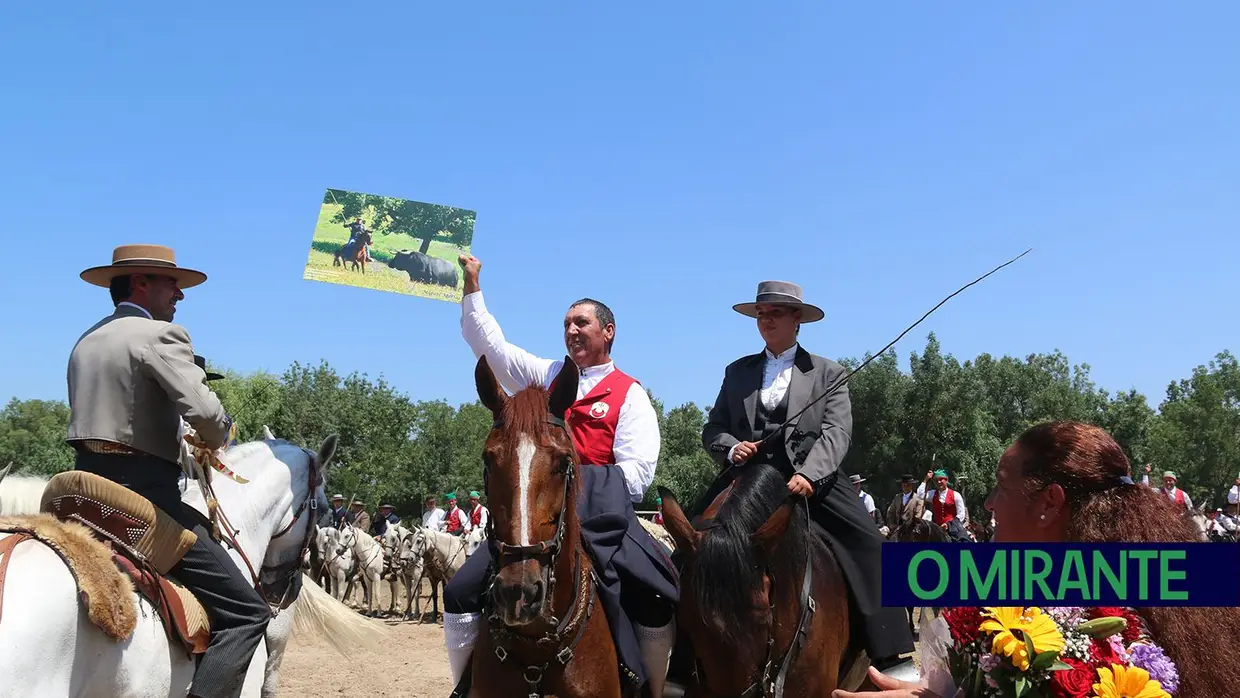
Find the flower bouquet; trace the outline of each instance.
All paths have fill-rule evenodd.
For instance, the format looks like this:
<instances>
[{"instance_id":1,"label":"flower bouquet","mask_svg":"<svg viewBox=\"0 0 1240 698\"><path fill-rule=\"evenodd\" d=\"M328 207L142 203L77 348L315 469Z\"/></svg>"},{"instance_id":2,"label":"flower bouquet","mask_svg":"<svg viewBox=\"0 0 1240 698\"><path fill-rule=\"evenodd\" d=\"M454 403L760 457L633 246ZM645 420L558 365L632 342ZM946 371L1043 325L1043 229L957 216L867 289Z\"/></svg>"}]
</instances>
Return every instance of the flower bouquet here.
<instances>
[{"instance_id":1,"label":"flower bouquet","mask_svg":"<svg viewBox=\"0 0 1240 698\"><path fill-rule=\"evenodd\" d=\"M1022 698L1163 698L1174 696L1180 680L1175 665L1151 639L1141 618L1129 608L1103 608L976 607L948 609L923 631L923 661L930 689L943 696Z\"/></svg>"}]
</instances>

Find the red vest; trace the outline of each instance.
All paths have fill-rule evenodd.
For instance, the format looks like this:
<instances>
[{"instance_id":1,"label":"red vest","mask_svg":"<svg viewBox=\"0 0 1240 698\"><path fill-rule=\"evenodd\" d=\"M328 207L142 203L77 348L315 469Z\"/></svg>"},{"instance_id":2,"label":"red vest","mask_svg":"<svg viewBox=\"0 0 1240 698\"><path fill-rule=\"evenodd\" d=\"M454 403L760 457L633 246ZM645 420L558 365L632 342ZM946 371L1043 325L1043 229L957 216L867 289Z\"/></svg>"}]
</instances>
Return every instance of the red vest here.
<instances>
[{"instance_id":1,"label":"red vest","mask_svg":"<svg viewBox=\"0 0 1240 698\"><path fill-rule=\"evenodd\" d=\"M944 501L940 502L937 491L936 491L932 502L934 524L940 524L947 523L955 519L955 495L954 490L948 489Z\"/></svg>"},{"instance_id":2,"label":"red vest","mask_svg":"<svg viewBox=\"0 0 1240 698\"><path fill-rule=\"evenodd\" d=\"M447 512L446 523L446 531L453 534L462 532L463 528L458 513L460 511L458 507L453 507Z\"/></svg>"},{"instance_id":3,"label":"red vest","mask_svg":"<svg viewBox=\"0 0 1240 698\"><path fill-rule=\"evenodd\" d=\"M1180 508L1185 508L1186 510L1186 505L1183 491L1177 487L1175 490L1174 501Z\"/></svg>"},{"instance_id":4,"label":"red vest","mask_svg":"<svg viewBox=\"0 0 1240 698\"><path fill-rule=\"evenodd\" d=\"M603 378L590 393L573 403L566 412L565 419L582 465L608 465L616 462L613 452L614 439L620 411L630 387L639 382L616 369ZM553 380L551 391L555 384Z\"/></svg>"},{"instance_id":5,"label":"red vest","mask_svg":"<svg viewBox=\"0 0 1240 698\"><path fill-rule=\"evenodd\" d=\"M484 508L480 505L475 507L474 507L470 514L470 519L472 527L478 527L481 522L481 515Z\"/></svg>"}]
</instances>

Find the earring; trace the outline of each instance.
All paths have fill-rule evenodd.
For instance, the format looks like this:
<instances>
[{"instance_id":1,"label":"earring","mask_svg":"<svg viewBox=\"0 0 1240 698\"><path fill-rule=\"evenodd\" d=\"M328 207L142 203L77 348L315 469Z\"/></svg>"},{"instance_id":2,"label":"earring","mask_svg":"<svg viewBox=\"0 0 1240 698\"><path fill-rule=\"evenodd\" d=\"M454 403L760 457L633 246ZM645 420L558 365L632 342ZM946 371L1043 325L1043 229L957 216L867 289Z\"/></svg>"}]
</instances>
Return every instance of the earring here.
<instances>
[{"instance_id":1,"label":"earring","mask_svg":"<svg viewBox=\"0 0 1240 698\"><path fill-rule=\"evenodd\" d=\"M1040 519L1044 519L1043 520L1046 518L1044 514L1042 515L1040 515Z\"/></svg>"}]
</instances>

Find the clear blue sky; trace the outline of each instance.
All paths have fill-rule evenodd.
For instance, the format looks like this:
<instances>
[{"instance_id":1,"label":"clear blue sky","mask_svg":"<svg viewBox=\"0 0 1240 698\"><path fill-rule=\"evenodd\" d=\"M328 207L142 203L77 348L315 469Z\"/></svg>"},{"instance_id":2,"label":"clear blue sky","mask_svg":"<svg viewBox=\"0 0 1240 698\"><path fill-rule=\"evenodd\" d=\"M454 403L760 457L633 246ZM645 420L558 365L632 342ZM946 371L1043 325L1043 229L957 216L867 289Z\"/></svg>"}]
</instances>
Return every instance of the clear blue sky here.
<instances>
[{"instance_id":1,"label":"clear blue sky","mask_svg":"<svg viewBox=\"0 0 1240 698\"><path fill-rule=\"evenodd\" d=\"M1225 348L1239 349L1240 46L1236 3L1001 3L997 4L677 3L492 3L454 9L444 3L225 3L200 6L10 3L0 14L0 141L4 252L0 398L64 398L66 358L78 334L112 309L106 293L77 279L82 268L106 262L117 243L158 242L175 246L180 263L207 271L209 282L189 292L178 313L200 353L233 369L281 371L295 360L383 376L416 399L473 400L472 356L459 334L459 305L305 281L302 273L323 190L334 187L474 208L484 291L509 338L544 356L562 356L561 319L569 301L589 294L610 303L619 318L616 360L669 404L712 400L727 362L761 347L753 322L730 310L767 277L799 281L828 317L802 331L805 346L828 357L855 356L879 347L955 287L1032 245L1035 252L947 305L897 346L904 362L932 330L958 358L1062 350L1109 390L1139 388L1157 406L1167 385Z\"/></svg>"}]
</instances>

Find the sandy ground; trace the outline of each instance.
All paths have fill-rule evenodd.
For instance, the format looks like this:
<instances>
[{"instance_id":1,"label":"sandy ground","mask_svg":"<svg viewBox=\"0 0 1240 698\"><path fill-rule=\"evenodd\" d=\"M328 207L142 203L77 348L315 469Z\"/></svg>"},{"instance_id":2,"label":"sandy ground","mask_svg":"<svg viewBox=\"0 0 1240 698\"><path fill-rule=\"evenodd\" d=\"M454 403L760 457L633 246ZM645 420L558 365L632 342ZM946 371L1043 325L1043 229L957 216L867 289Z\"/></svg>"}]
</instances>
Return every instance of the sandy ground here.
<instances>
[{"instance_id":1,"label":"sandy ground","mask_svg":"<svg viewBox=\"0 0 1240 698\"><path fill-rule=\"evenodd\" d=\"M291 698L322 698L348 695L358 697L447 698L453 689L441 623L429 622L429 585L423 584L423 609L427 617L424 623L389 619L382 621L391 628L390 650L378 653L362 653L349 657L343 656L327 643L318 639L307 641L299 636L291 639L281 666L279 696ZM378 609L387 610L390 598L389 587L385 581L380 586ZM399 594L399 603L403 604L403 590ZM359 590L355 595L360 602L361 594Z\"/></svg>"},{"instance_id":2,"label":"sandy ground","mask_svg":"<svg viewBox=\"0 0 1240 698\"><path fill-rule=\"evenodd\" d=\"M391 628L390 651L344 657L323 640L306 641L298 636L291 640L282 664L279 694L280 698L327 698L347 695L370 698L447 698L453 689L441 624L429 621L429 585L424 585L422 609L428 619L423 623L392 619L383 621ZM386 610L390 598L388 586L385 582L381 587L378 608Z\"/></svg>"}]
</instances>

